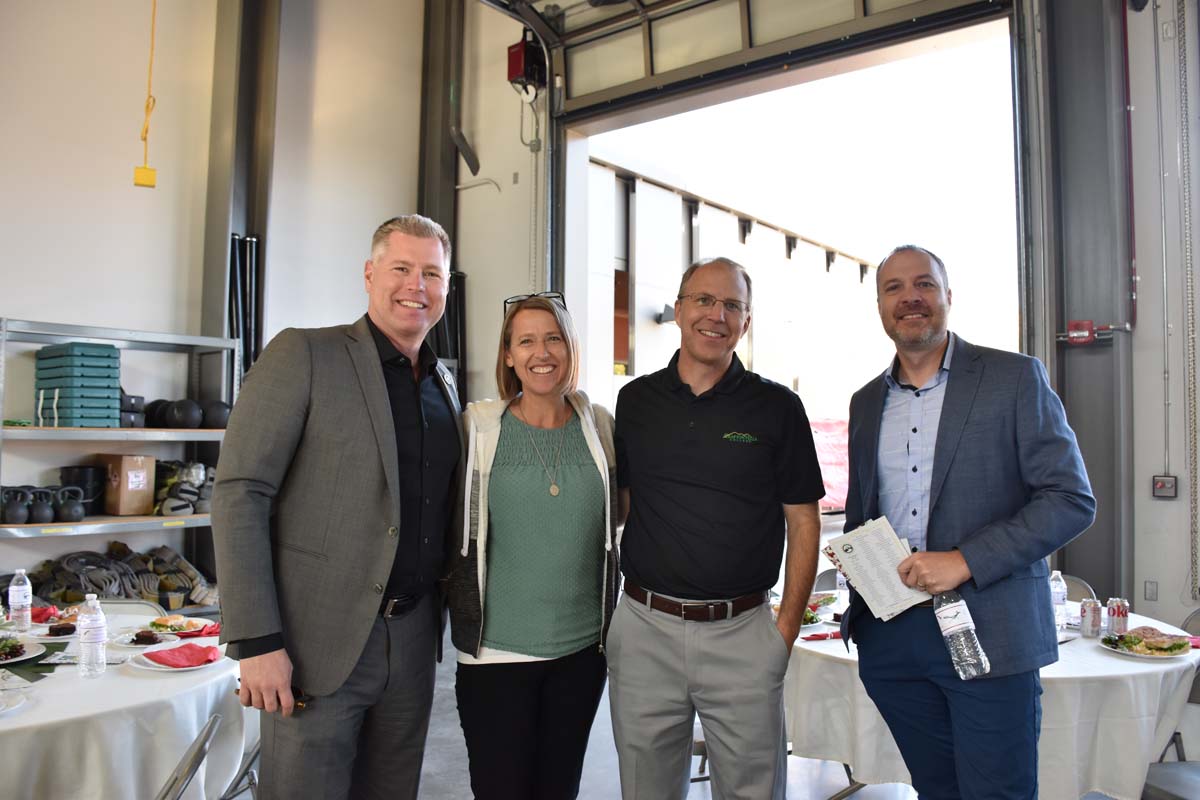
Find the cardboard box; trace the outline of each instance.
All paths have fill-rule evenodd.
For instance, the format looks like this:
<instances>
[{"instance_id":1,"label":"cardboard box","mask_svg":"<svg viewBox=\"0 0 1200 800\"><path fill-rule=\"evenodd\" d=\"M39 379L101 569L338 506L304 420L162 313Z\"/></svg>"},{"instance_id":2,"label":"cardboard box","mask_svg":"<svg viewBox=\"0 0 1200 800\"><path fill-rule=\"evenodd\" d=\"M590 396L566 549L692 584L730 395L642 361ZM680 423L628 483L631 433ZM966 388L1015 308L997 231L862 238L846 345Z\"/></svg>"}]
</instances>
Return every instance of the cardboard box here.
<instances>
[{"instance_id":1,"label":"cardboard box","mask_svg":"<svg viewBox=\"0 0 1200 800\"><path fill-rule=\"evenodd\" d=\"M105 495L105 510L107 514L120 516L149 515L153 513L155 497L155 460L154 456L114 454L103 454L98 457L108 473Z\"/></svg>"}]
</instances>

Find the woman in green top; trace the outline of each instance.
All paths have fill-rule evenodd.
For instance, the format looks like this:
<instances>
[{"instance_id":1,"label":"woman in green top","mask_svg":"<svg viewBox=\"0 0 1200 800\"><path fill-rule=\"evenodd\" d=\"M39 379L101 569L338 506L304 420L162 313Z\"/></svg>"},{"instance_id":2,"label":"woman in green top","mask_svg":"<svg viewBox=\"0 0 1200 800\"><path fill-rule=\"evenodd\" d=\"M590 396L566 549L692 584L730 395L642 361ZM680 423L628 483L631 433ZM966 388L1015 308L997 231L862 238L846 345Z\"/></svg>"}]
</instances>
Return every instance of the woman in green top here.
<instances>
[{"instance_id":1,"label":"woman in green top","mask_svg":"<svg viewBox=\"0 0 1200 800\"><path fill-rule=\"evenodd\" d=\"M465 457L456 546L447 583L453 641L459 652L456 692L468 753L472 787L476 799L566 800L577 796L588 737L607 675L602 643L616 598L615 469L611 415L578 391L579 343L560 294L548 293L507 299L497 361L497 381L502 399L473 402L463 414Z\"/></svg>"}]
</instances>

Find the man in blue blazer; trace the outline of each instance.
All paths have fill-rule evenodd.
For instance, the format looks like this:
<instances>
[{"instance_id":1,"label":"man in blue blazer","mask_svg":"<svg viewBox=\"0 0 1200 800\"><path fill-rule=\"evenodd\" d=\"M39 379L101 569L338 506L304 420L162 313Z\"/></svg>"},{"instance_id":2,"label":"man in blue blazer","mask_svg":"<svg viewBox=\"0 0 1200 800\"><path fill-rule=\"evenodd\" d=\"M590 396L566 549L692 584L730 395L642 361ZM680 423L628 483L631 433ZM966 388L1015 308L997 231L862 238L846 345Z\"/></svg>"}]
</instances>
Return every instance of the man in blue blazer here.
<instances>
[{"instance_id":1,"label":"man in blue blazer","mask_svg":"<svg viewBox=\"0 0 1200 800\"><path fill-rule=\"evenodd\" d=\"M1040 361L1026 356L975 346L947 331L952 296L944 264L930 251L907 244L893 251L877 269L878 307L884 330L897 346L891 366L855 393L850 404L849 440L850 469L845 531L851 531L867 521L884 515L914 552L898 566L903 582L934 594L956 589L965 600L992 668L984 677L965 682L956 675L929 602L887 621L877 620L855 593L841 624L844 638L852 636L858 648L861 680L890 728L921 798L1035 798L1037 794L1037 744L1041 717L1039 668L1057 660L1057 639L1044 558L1083 532L1094 520L1095 503L1076 440Z\"/></svg>"}]
</instances>

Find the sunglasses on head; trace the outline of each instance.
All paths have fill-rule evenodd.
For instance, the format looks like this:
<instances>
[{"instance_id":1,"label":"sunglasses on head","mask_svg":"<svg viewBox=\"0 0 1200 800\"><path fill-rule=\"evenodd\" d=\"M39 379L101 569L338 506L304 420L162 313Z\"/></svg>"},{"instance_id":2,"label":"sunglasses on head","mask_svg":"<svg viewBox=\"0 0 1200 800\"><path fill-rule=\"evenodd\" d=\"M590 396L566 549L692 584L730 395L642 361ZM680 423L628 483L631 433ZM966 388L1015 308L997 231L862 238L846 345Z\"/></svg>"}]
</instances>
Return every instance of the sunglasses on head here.
<instances>
[{"instance_id":1,"label":"sunglasses on head","mask_svg":"<svg viewBox=\"0 0 1200 800\"><path fill-rule=\"evenodd\" d=\"M504 309L506 313L511 305L516 304L535 297L542 297L558 303L565 309L566 308L565 297L561 292L551 291L537 293L517 295L508 298L504 300Z\"/></svg>"}]
</instances>

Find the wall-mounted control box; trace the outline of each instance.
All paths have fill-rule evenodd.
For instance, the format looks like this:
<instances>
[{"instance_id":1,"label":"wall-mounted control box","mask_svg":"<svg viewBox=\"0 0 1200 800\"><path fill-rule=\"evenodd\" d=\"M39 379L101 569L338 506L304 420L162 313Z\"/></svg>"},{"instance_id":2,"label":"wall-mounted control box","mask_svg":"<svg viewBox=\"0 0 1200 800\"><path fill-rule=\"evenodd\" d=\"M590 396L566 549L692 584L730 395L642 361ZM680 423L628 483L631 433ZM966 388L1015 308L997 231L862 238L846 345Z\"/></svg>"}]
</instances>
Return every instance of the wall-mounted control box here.
<instances>
[{"instance_id":1,"label":"wall-mounted control box","mask_svg":"<svg viewBox=\"0 0 1200 800\"><path fill-rule=\"evenodd\" d=\"M1177 480L1176 476L1168 475L1155 475L1152 480L1152 496L1158 498L1177 498Z\"/></svg>"}]
</instances>

